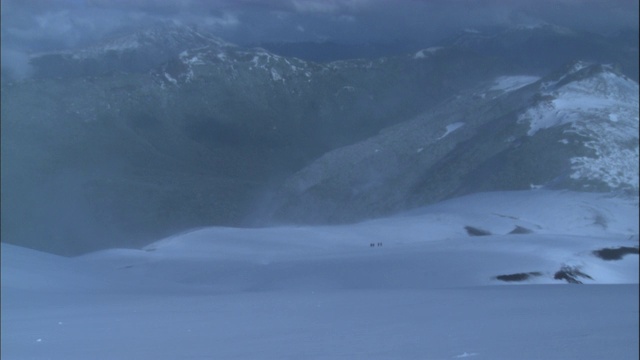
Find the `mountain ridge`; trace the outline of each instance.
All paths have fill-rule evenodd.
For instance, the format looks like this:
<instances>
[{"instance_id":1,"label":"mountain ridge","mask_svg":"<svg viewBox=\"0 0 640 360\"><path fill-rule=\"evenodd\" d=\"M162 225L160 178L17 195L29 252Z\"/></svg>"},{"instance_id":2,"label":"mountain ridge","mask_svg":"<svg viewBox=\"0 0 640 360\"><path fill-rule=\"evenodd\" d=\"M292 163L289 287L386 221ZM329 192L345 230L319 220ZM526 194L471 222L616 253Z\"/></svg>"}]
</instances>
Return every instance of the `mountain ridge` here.
<instances>
[{"instance_id":1,"label":"mountain ridge","mask_svg":"<svg viewBox=\"0 0 640 360\"><path fill-rule=\"evenodd\" d=\"M553 94L541 93L534 83L555 69L539 70L539 64L521 63L498 54L460 46L431 47L400 56L319 63L275 55L263 49L234 46L213 37L193 35L194 29L179 28L199 43L188 49L174 49L172 55L155 65L144 61L146 71L118 68L126 58L110 57L108 50L96 66L78 67L75 73L53 72L18 82L2 82L2 107L3 199L2 236L5 241L52 251L84 252L112 244L135 247L184 229L208 225L251 226L266 213L281 211L264 197L283 195L276 203L287 203L296 192L282 192L282 184L291 184L297 173L323 161L333 152L346 147L367 147L372 138L382 136L404 149L401 157L382 151L369 154L379 169L363 162L359 165L362 172L373 172L373 182L345 171L341 176L352 185L331 179L336 189L315 187L316 195L328 204L299 211L293 209L304 204L304 195L279 215L294 215L287 221L304 220L305 211L318 212L317 221L333 211L334 221L346 222L412 207L477 190L520 188L552 181L533 168L551 166L558 184L566 184L572 173L565 160L575 157L583 165L595 149L583 149L581 139L557 151L570 157L545 164L530 160L518 176L495 178L490 165L473 163L477 156L502 164L518 164L519 155L488 156L509 147L550 152L546 142L562 140L558 127L541 131L548 139L531 141L526 135L529 125L518 121L518 110L537 102L554 104ZM319 167L319 173L329 178L343 163L336 161ZM430 130L410 128L423 115ZM363 202L349 204L352 189L356 189ZM394 180L398 184L375 195L371 192ZM418 135L427 134L434 146L430 149ZM494 131L505 139L515 138L502 144L496 143ZM406 169L406 180L389 170ZM426 167L440 166L441 171L425 173ZM54 203L65 203L65 207L54 212ZM27 227L25 223L41 223L39 228ZM409 189L420 196L404 197ZM423 157L429 152L439 155L431 158ZM483 136L475 136L484 125ZM270 209L262 213L261 204Z\"/></svg>"},{"instance_id":2,"label":"mountain ridge","mask_svg":"<svg viewBox=\"0 0 640 360\"><path fill-rule=\"evenodd\" d=\"M404 209L481 191L518 190L541 187L637 193L638 151L638 84L608 66L578 62L568 66L568 71L556 81L555 75L498 95L487 103L482 100L465 105L473 115L443 116L447 120L438 122L437 117L425 115L398 125L360 143L334 150L291 177L276 196L280 203L270 210L282 219L295 218L299 221L328 222L354 221L373 216L384 216ZM454 103L443 105L447 108L461 106Z\"/></svg>"}]
</instances>

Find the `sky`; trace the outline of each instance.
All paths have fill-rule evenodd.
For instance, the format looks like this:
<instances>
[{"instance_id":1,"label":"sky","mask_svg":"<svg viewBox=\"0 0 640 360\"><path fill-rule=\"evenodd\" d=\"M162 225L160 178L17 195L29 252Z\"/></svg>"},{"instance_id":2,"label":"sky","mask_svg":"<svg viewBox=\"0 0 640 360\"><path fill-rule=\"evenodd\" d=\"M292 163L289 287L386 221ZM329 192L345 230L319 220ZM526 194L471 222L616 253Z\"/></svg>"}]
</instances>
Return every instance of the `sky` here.
<instances>
[{"instance_id":1,"label":"sky","mask_svg":"<svg viewBox=\"0 0 640 360\"><path fill-rule=\"evenodd\" d=\"M258 45L268 42L332 42L346 44L392 44L404 43L428 46L464 28L544 21L555 24L600 33L611 33L623 28L638 28L638 0L632 0L210 0L2 0L1 5L2 67L12 67L14 73L28 72L28 57L35 53L82 47L103 38L161 21L169 21L198 26L230 42L242 45Z\"/></svg>"},{"instance_id":2,"label":"sky","mask_svg":"<svg viewBox=\"0 0 640 360\"><path fill-rule=\"evenodd\" d=\"M119 30L166 20L198 25L230 41L243 44L270 41L330 41L351 43L435 39L455 29L487 25L508 25L515 22L543 20L561 25L601 32L615 31L619 27L638 27L638 0L377 0L2 0L2 39L11 48L34 51L79 46Z\"/></svg>"}]
</instances>

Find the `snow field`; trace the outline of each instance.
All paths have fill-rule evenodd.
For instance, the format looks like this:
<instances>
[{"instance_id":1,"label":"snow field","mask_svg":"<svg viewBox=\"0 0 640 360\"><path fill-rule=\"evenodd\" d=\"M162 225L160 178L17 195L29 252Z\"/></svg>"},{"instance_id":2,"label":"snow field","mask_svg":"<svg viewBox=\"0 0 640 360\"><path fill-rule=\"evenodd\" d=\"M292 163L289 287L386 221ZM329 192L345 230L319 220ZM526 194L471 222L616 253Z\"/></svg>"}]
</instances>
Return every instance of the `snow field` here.
<instances>
[{"instance_id":1,"label":"snow field","mask_svg":"<svg viewBox=\"0 0 640 360\"><path fill-rule=\"evenodd\" d=\"M600 248L638 247L638 201L606 195L538 190L477 194L455 199L397 216L350 225L306 227L288 226L258 229L203 228L166 238L141 249L110 249L74 258L64 258L2 243L2 359L457 359L626 359L638 357L638 256L633 254L608 262L592 254ZM585 285L573 285L553 276L564 265L576 267L593 279L582 278ZM541 274L519 282L501 282L495 276L535 272ZM481 229L492 235L470 236L464 226ZM517 225L533 232L525 234L509 234Z\"/></svg>"}]
</instances>

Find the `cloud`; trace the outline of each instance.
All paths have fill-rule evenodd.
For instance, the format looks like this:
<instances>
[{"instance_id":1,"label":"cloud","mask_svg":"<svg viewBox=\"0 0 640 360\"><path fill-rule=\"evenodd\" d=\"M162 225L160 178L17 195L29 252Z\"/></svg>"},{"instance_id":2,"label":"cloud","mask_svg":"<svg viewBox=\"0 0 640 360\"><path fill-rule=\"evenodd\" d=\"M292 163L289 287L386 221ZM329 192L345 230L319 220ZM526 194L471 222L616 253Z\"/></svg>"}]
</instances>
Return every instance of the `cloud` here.
<instances>
[{"instance_id":1,"label":"cloud","mask_svg":"<svg viewBox=\"0 0 640 360\"><path fill-rule=\"evenodd\" d=\"M240 22L237 17L233 14L229 13L225 13L221 16L208 16L204 17L204 24L209 27L232 27L239 26Z\"/></svg>"},{"instance_id":2,"label":"cloud","mask_svg":"<svg viewBox=\"0 0 640 360\"><path fill-rule=\"evenodd\" d=\"M48 31L52 31L57 34L63 34L67 33L73 29L71 21L69 17L69 11L58 11L60 12L46 13L42 15L35 16L35 20L39 28L44 29Z\"/></svg>"},{"instance_id":3,"label":"cloud","mask_svg":"<svg viewBox=\"0 0 640 360\"><path fill-rule=\"evenodd\" d=\"M300 0L294 0L293 5L296 11L303 12L319 12L324 13L333 12L338 10L338 6L335 2L327 1L322 1Z\"/></svg>"},{"instance_id":4,"label":"cloud","mask_svg":"<svg viewBox=\"0 0 640 360\"><path fill-rule=\"evenodd\" d=\"M11 79L16 80L21 80L30 76L33 70L29 63L29 55L20 51L9 49L1 51L1 59L3 76L6 75Z\"/></svg>"},{"instance_id":5,"label":"cloud","mask_svg":"<svg viewBox=\"0 0 640 360\"><path fill-rule=\"evenodd\" d=\"M363 9L372 6L375 1L371 0L292 0L293 7L296 11L304 13L333 13L343 11L354 11Z\"/></svg>"},{"instance_id":6,"label":"cloud","mask_svg":"<svg viewBox=\"0 0 640 360\"><path fill-rule=\"evenodd\" d=\"M2 0L2 48L26 51L41 51L85 45L121 30L167 21L198 25L229 41L244 44L252 44L268 41L311 41L321 39L343 43L408 41L429 44L461 28L491 25L508 25L519 21L539 19L560 25L597 32L610 32L622 27L638 27L638 2L634 0L522 0L516 1L498 0L224 0Z\"/></svg>"}]
</instances>

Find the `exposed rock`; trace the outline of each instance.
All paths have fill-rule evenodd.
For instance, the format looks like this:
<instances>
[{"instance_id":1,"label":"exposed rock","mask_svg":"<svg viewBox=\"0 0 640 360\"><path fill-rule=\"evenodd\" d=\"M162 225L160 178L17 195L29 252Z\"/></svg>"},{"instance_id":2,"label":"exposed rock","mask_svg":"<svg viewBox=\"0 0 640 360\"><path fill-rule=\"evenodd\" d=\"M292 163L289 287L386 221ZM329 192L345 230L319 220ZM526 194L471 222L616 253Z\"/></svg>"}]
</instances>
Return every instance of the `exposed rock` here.
<instances>
[{"instance_id":1,"label":"exposed rock","mask_svg":"<svg viewBox=\"0 0 640 360\"><path fill-rule=\"evenodd\" d=\"M533 233L533 231L524 227L518 226L517 226L508 234L528 234Z\"/></svg>"},{"instance_id":2,"label":"exposed rock","mask_svg":"<svg viewBox=\"0 0 640 360\"><path fill-rule=\"evenodd\" d=\"M559 280L564 280L568 283L575 284L580 284L584 283L579 278L594 280L592 277L582 272L578 267L574 266L570 266L564 265L561 269L554 274L554 279Z\"/></svg>"},{"instance_id":3,"label":"exposed rock","mask_svg":"<svg viewBox=\"0 0 640 360\"><path fill-rule=\"evenodd\" d=\"M495 277L498 281L499 280L507 282L519 282L527 280L532 277L542 276L542 272L529 272L527 273L520 273L504 275L500 275Z\"/></svg>"},{"instance_id":4,"label":"exposed rock","mask_svg":"<svg viewBox=\"0 0 640 360\"><path fill-rule=\"evenodd\" d=\"M598 250L593 251L594 255L604 260L620 260L626 255L632 254L639 255L639 247L627 247L623 246L616 248L605 248Z\"/></svg>"},{"instance_id":5,"label":"exposed rock","mask_svg":"<svg viewBox=\"0 0 640 360\"><path fill-rule=\"evenodd\" d=\"M465 229L467 233L471 236L486 236L491 235L491 232L486 230L470 226L465 226Z\"/></svg>"}]
</instances>

